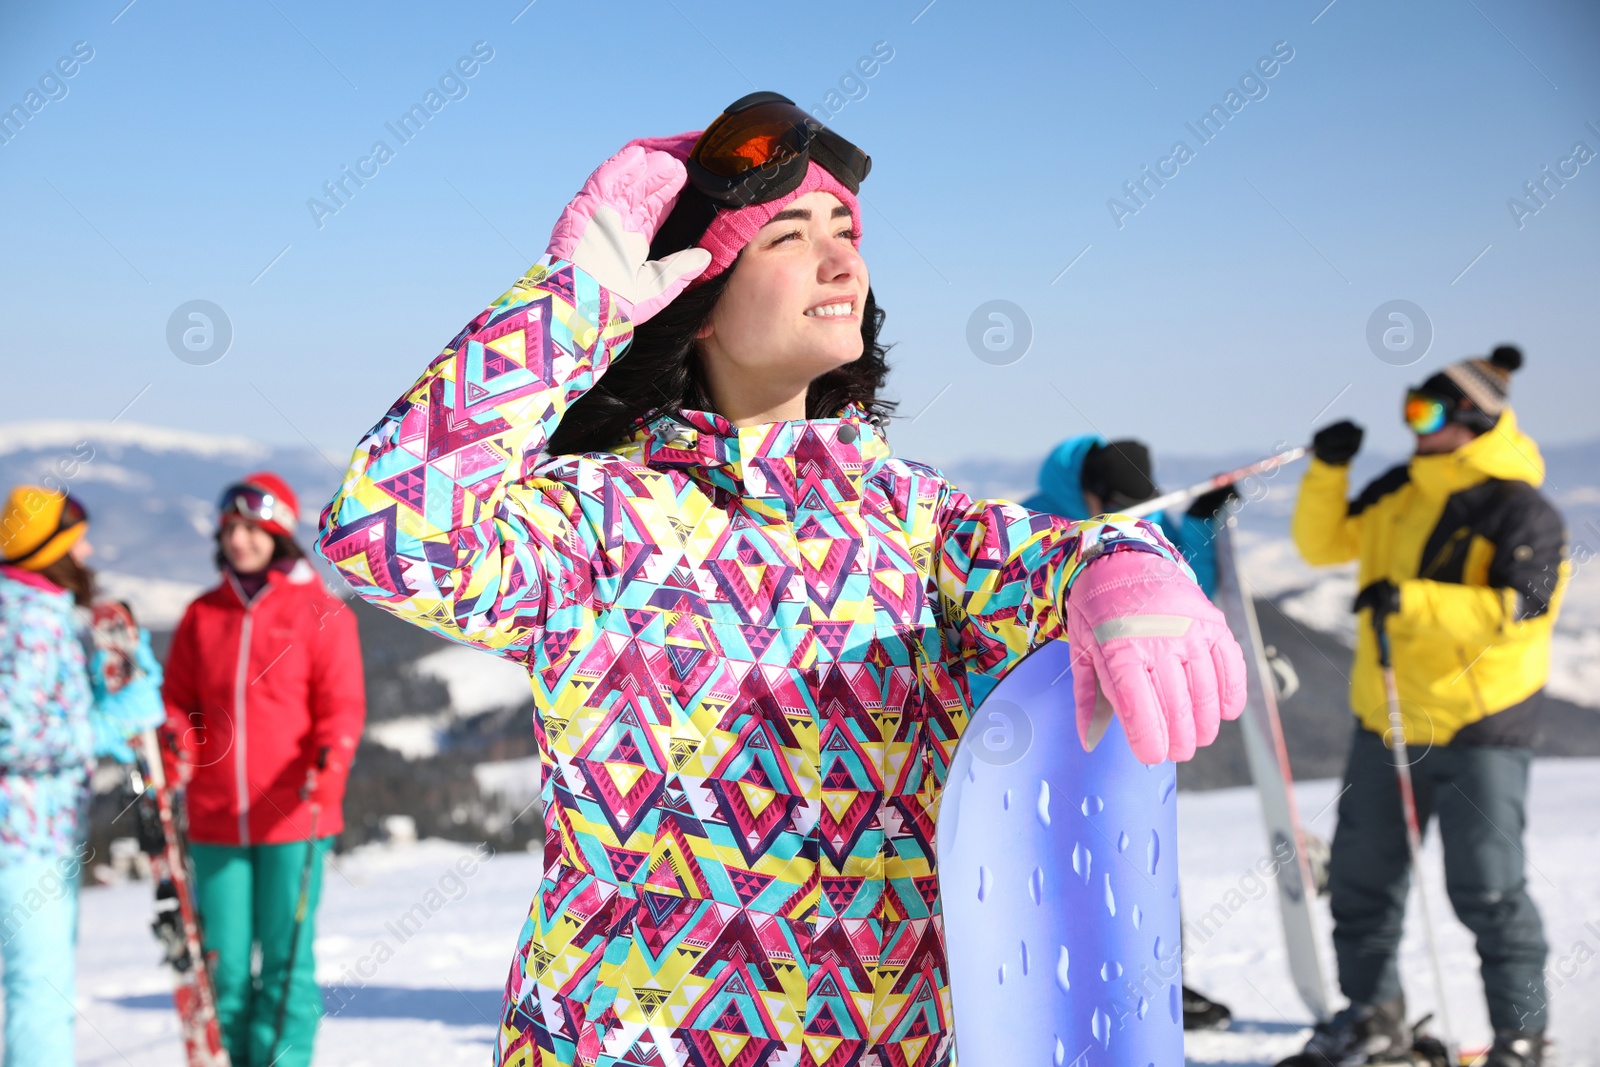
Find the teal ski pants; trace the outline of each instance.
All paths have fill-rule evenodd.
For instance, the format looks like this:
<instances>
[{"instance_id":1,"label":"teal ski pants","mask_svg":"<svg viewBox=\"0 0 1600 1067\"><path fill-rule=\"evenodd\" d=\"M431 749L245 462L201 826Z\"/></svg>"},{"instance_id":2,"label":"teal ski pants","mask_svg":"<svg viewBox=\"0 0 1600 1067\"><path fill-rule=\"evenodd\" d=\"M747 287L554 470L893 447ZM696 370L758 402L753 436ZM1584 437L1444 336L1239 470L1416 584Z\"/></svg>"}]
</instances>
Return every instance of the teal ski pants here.
<instances>
[{"instance_id":1,"label":"teal ski pants","mask_svg":"<svg viewBox=\"0 0 1600 1067\"><path fill-rule=\"evenodd\" d=\"M281 1039L274 1045L274 1035L287 974L302 874L311 842L245 846L191 845L196 881L196 898L203 926L205 950L216 958L213 970L222 1035L234 1067L307 1067L311 1062L314 1037L324 1010L313 957L314 923L323 865L332 837L315 841L306 917L299 931ZM252 955L260 947L259 973L252 972Z\"/></svg>"}]
</instances>

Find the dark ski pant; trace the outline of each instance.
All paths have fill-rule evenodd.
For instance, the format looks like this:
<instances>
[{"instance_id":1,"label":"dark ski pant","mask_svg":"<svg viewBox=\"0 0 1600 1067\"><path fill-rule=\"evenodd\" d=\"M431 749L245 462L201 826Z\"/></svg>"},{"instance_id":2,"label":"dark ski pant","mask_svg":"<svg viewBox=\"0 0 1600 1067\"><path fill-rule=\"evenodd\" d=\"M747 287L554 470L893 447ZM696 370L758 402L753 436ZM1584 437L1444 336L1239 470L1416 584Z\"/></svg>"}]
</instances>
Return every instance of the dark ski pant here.
<instances>
[{"instance_id":1,"label":"dark ski pant","mask_svg":"<svg viewBox=\"0 0 1600 1067\"><path fill-rule=\"evenodd\" d=\"M1531 752L1530 748L1445 746L1411 753L1418 818L1423 828L1436 813L1444 852L1446 889L1456 915L1475 936L1491 1023L1496 1030L1537 1031L1546 1028L1544 968L1548 952L1540 917L1525 888L1523 831ZM1330 861L1330 893L1341 991L1354 1003L1381 1003L1401 994L1397 960L1410 877L1410 860L1393 756L1382 737L1358 726L1352 740Z\"/></svg>"},{"instance_id":2,"label":"dark ski pant","mask_svg":"<svg viewBox=\"0 0 1600 1067\"><path fill-rule=\"evenodd\" d=\"M324 858L333 838L319 838L311 870L309 906L300 931L282 1036L275 1049L273 1039L288 966L294 919L309 841L251 846L190 845L196 874L196 895L208 953L215 953L214 977L221 1030L233 1067L305 1067L310 1063L315 1032L324 1011L321 991L316 982L312 945ZM252 952L260 946L260 973L252 974Z\"/></svg>"}]
</instances>

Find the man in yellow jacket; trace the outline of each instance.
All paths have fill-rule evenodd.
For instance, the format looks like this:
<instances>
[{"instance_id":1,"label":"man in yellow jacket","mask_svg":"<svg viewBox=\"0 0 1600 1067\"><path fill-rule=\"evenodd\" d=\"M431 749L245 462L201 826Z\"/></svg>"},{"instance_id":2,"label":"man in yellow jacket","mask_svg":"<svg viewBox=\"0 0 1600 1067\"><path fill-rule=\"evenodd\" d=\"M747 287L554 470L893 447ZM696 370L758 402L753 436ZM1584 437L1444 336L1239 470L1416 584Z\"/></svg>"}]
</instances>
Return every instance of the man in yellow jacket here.
<instances>
[{"instance_id":1,"label":"man in yellow jacket","mask_svg":"<svg viewBox=\"0 0 1600 1067\"><path fill-rule=\"evenodd\" d=\"M1396 960L1410 875L1408 850L1392 755L1384 739L1391 727L1373 625L1378 614L1390 637L1420 822L1437 812L1444 851L1448 894L1458 917L1475 934L1495 1041L1487 1067L1539 1067L1546 1019L1544 969L1547 949L1538 912L1526 891L1522 842L1529 766L1549 664L1551 634L1569 571L1563 520L1539 490L1545 470L1536 444L1519 430L1507 400L1511 375L1523 362L1519 350L1503 345L1490 356L1453 363L1408 393L1404 417L1416 437L1416 454L1349 498L1348 467L1361 442L1362 430L1348 421L1319 430L1293 518L1293 538L1308 563L1325 566L1359 559L1358 637L1350 688L1351 706L1359 721L1349 754L1330 866L1330 889L1340 984L1351 1005L1317 1030L1303 1055L1286 1062L1314 1067L1363 1062L1410 1046Z\"/></svg>"}]
</instances>

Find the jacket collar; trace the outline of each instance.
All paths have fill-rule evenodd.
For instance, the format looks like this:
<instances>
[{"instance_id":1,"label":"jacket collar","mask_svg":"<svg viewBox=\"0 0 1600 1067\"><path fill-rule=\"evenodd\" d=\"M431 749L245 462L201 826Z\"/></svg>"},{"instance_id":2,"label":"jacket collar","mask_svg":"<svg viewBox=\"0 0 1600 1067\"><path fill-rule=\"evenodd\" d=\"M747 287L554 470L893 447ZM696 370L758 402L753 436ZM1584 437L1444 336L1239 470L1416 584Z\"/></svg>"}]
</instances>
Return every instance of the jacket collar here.
<instances>
[{"instance_id":1,"label":"jacket collar","mask_svg":"<svg viewBox=\"0 0 1600 1067\"><path fill-rule=\"evenodd\" d=\"M1413 456L1409 464L1410 480L1424 493L1431 497L1445 497L1492 478L1525 482L1535 487L1542 485L1545 471L1544 462L1537 444L1519 429L1513 410L1507 407L1494 427L1455 451L1436 455Z\"/></svg>"},{"instance_id":2,"label":"jacket collar","mask_svg":"<svg viewBox=\"0 0 1600 1067\"><path fill-rule=\"evenodd\" d=\"M739 427L715 412L692 410L652 417L635 430L616 451L652 468L684 469L740 497L760 499L792 515L796 507L825 508L827 504L859 501L861 480L870 477L892 454L878 422L861 406L851 402L835 418L784 421Z\"/></svg>"},{"instance_id":3,"label":"jacket collar","mask_svg":"<svg viewBox=\"0 0 1600 1067\"><path fill-rule=\"evenodd\" d=\"M7 564L0 564L0 575L20 584L45 593L70 596L69 592L43 575L36 572L27 571L22 568Z\"/></svg>"},{"instance_id":4,"label":"jacket collar","mask_svg":"<svg viewBox=\"0 0 1600 1067\"><path fill-rule=\"evenodd\" d=\"M315 570L306 559L290 560L280 560L268 566L265 584L259 587L253 596L247 594L238 577L232 569L225 566L223 570L224 579L223 586L230 590L241 606L249 607L258 602L277 586L301 586L321 583Z\"/></svg>"}]
</instances>

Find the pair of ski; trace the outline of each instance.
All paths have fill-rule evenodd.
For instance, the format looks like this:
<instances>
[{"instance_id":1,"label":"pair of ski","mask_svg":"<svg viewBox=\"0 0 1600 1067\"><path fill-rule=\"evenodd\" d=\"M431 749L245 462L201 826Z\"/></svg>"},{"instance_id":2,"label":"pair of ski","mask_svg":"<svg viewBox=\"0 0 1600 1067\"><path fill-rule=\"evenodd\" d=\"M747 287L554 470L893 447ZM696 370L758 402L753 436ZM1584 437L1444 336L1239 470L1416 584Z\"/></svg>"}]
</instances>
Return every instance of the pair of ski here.
<instances>
[{"instance_id":1,"label":"pair of ski","mask_svg":"<svg viewBox=\"0 0 1600 1067\"><path fill-rule=\"evenodd\" d=\"M193 873L172 790L167 785L157 732L149 729L139 736L129 780L135 806L139 846L148 858L155 890L155 916L152 927L174 979L174 998L188 1067L229 1067L229 1058L222 1041L211 974L212 959L204 951L200 918L195 899ZM139 629L127 605L114 602L95 603L92 614L95 645L102 653L102 677L108 690L114 692L138 676L135 658Z\"/></svg>"}]
</instances>

